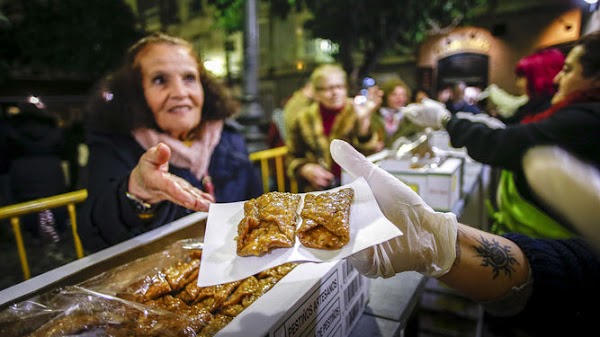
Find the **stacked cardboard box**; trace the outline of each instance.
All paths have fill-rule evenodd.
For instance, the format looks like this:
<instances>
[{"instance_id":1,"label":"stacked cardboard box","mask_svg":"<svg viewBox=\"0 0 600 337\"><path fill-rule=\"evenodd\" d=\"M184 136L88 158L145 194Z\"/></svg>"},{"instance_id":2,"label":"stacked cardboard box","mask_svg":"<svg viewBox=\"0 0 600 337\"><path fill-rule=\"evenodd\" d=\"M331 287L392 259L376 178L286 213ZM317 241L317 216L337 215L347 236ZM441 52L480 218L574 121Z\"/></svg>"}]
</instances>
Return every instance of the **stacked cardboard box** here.
<instances>
[{"instance_id":1,"label":"stacked cardboard box","mask_svg":"<svg viewBox=\"0 0 600 337\"><path fill-rule=\"evenodd\" d=\"M379 167L391 173L410 187L422 197L424 201L434 209L438 211L452 211L454 204L461 198L462 178L464 159L460 158L448 158L440 165L436 167L426 168L411 168L411 161L404 159L387 158L376 162ZM342 185L353 180L346 172L342 172Z\"/></svg>"},{"instance_id":2,"label":"stacked cardboard box","mask_svg":"<svg viewBox=\"0 0 600 337\"><path fill-rule=\"evenodd\" d=\"M334 336L344 337L348 335L362 314L368 301L369 287L369 280L360 274L345 260L335 262L323 263L306 263L298 266L278 283L274 287L245 310L215 336L230 336L235 335L281 337L317 336L321 337Z\"/></svg>"}]
</instances>

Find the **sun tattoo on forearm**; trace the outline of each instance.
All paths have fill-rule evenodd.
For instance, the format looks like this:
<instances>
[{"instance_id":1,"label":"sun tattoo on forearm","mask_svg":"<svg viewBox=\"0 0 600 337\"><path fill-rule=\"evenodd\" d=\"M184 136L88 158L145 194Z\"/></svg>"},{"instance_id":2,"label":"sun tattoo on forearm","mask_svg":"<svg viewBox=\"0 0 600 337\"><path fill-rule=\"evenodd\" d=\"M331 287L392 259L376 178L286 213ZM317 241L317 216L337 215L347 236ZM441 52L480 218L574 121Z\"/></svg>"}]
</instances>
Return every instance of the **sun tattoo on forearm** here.
<instances>
[{"instance_id":1,"label":"sun tattoo on forearm","mask_svg":"<svg viewBox=\"0 0 600 337\"><path fill-rule=\"evenodd\" d=\"M481 245L472 247L478 252L477 256L482 258L481 266L492 266L493 276L494 279L499 276L500 272L502 272L510 278L515 270L514 265L518 263L510 251L511 250L510 246L503 246L493 238L491 242L482 236L481 239L476 241Z\"/></svg>"}]
</instances>

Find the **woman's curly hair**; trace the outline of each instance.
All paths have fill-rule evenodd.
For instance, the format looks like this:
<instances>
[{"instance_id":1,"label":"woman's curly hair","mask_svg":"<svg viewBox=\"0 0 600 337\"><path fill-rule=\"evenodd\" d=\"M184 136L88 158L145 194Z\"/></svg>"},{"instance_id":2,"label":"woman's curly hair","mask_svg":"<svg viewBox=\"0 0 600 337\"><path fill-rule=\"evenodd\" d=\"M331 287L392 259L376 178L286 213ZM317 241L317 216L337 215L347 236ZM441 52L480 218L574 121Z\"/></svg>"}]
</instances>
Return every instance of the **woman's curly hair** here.
<instances>
[{"instance_id":1,"label":"woman's curly hair","mask_svg":"<svg viewBox=\"0 0 600 337\"><path fill-rule=\"evenodd\" d=\"M394 78L384 81L381 85L381 89L383 92L383 106L388 106L388 96L394 91L396 87L400 87L404 88L406 95L407 99L407 103L410 103L409 100L412 99L412 91L408 84L400 78Z\"/></svg>"},{"instance_id":2,"label":"woman's curly hair","mask_svg":"<svg viewBox=\"0 0 600 337\"><path fill-rule=\"evenodd\" d=\"M577 41L575 45L580 45L584 47L584 51L579 60L582 66L582 75L587 79L593 79L600 82L600 31L594 31L596 32L589 33L583 36Z\"/></svg>"},{"instance_id":3,"label":"woman's curly hair","mask_svg":"<svg viewBox=\"0 0 600 337\"><path fill-rule=\"evenodd\" d=\"M140 52L150 45L163 43L187 47L191 55L197 61L201 84L204 90L204 103L202 109L202 121L221 120L233 116L237 111L237 103L227 88L205 69L198 54L194 51L193 46L185 40L159 32L151 34L141 39L131 46L126 54L121 67L101 80L91 97L87 107L87 117L86 121L89 128L97 130L126 133L140 127L145 127L160 130L148 105L145 98L142 83L142 76L140 66L136 63L136 59Z\"/></svg>"}]
</instances>

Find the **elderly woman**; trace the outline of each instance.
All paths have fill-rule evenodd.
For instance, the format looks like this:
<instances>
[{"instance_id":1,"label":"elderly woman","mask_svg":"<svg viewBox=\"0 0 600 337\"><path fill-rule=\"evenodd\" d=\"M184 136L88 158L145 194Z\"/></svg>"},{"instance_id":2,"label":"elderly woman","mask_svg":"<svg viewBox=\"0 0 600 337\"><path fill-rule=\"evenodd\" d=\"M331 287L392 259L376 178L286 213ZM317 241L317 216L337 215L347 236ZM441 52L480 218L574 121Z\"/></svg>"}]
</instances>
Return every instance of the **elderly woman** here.
<instances>
[{"instance_id":1,"label":"elderly woman","mask_svg":"<svg viewBox=\"0 0 600 337\"><path fill-rule=\"evenodd\" d=\"M260 181L249 160L244 138L225 120L235 113L235 103L220 84L207 73L190 43L178 38L159 33L143 38L131 47L121 68L105 80L91 102L87 139L90 152L88 197L80 214L80 229L83 242L87 249L94 251L125 240L170 222L194 211L207 211L210 203L246 200L261 193Z\"/></svg>"},{"instance_id":2,"label":"elderly woman","mask_svg":"<svg viewBox=\"0 0 600 337\"><path fill-rule=\"evenodd\" d=\"M600 129L600 32L595 32L582 37L575 45L566 57L562 70L555 76L554 81L559 87L552 99L551 107L530 117L520 124L506 126L505 128L493 128L488 126L490 120L483 119L477 120L466 115L458 116L451 115L440 103L428 101L421 105L414 105L406 116L422 126L440 127L444 126L450 135L451 142L454 147L466 147L470 156L479 162L511 171L514 178L506 181L513 185L505 187L511 194L498 201L500 204L510 202L510 207L505 207L503 228L496 228L498 233L509 232L520 232L534 237L565 238L573 235L572 226L552 209L538 199L532 192L521 167L522 157L527 150L535 146L546 145L558 146L596 168L600 167L600 139L597 134Z\"/></svg>"},{"instance_id":3,"label":"elderly woman","mask_svg":"<svg viewBox=\"0 0 600 337\"><path fill-rule=\"evenodd\" d=\"M369 92L369 97L360 97L364 100L353 100L348 97L347 80L346 72L339 65L325 64L316 68L311 75L310 79L314 89L314 103L299 112L293 124L290 126L287 145L289 150L287 161L287 171L289 176L298 179L300 190L308 191L313 190L320 190L339 185L341 172L340 168L332 161L329 151L329 144L334 138L346 140L362 152L366 154L372 153L381 147L381 142L371 125L371 117L381 103L381 94L379 89L374 87Z\"/></svg>"}]
</instances>

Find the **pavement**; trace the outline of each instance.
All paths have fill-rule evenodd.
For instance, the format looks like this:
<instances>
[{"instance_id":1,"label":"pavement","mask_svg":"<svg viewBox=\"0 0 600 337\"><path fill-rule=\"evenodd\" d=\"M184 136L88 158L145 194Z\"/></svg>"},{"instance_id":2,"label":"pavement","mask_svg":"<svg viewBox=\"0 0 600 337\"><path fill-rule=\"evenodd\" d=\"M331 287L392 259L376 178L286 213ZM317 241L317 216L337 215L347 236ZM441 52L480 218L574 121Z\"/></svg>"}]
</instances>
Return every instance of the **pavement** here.
<instances>
[{"instance_id":1,"label":"pavement","mask_svg":"<svg viewBox=\"0 0 600 337\"><path fill-rule=\"evenodd\" d=\"M75 260L76 256L75 248L70 233L71 228L69 226L60 236L60 241L55 243L50 238L40 237L34 237L23 230L23 238L31 275L31 277L39 275ZM2 290L24 281L23 273L14 236L9 222L4 220L0 222L0 250L2 253L2 263L0 263L0 290Z\"/></svg>"}]
</instances>

